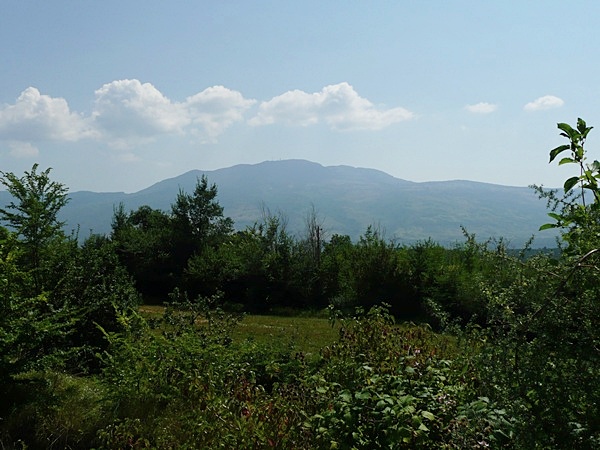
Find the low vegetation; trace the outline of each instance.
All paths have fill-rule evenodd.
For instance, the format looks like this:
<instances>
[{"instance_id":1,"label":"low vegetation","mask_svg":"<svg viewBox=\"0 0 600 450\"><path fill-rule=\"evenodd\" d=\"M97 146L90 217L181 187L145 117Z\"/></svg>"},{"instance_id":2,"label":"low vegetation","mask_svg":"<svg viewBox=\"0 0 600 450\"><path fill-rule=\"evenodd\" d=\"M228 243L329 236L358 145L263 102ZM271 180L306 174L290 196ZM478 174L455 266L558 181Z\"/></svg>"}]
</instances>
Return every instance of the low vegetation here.
<instances>
[{"instance_id":1,"label":"low vegetation","mask_svg":"<svg viewBox=\"0 0 600 450\"><path fill-rule=\"evenodd\" d=\"M66 187L49 179L49 169L38 174L36 165L22 177L0 171L0 180L15 200L0 211L6 227L0 227L0 443L3 448L232 448L331 449L600 448L600 186L600 162L588 162L584 144L590 129L580 118L576 127L558 124L568 143L550 151L550 163L562 154L559 164L575 164L578 174L566 180L563 193L535 188L548 203L552 222L540 228L557 228L561 233L558 252L509 251L502 240L481 242L465 230L465 242L448 249L428 240L406 247L386 239L377 228L369 227L357 242L343 235L325 236L316 213L308 214L304 236L288 235L283 217L268 215L244 232L236 232L217 201L217 187L200 178L192 195L181 191L169 212L144 207L129 212L117 207L110 236L90 236L81 246L76 236L64 236L56 216L68 200Z\"/></svg>"}]
</instances>

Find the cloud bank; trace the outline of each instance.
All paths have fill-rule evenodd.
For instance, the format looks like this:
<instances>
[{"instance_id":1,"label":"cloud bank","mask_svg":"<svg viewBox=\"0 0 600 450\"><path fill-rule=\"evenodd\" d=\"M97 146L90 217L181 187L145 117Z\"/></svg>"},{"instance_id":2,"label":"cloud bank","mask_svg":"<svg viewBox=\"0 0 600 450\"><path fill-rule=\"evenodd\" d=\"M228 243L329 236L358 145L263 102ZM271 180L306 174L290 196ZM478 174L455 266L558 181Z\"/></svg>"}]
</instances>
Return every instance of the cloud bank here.
<instances>
[{"instance_id":1,"label":"cloud bank","mask_svg":"<svg viewBox=\"0 0 600 450\"><path fill-rule=\"evenodd\" d=\"M86 116L71 111L65 99L42 95L35 87L29 87L21 93L14 104L0 106L0 140L10 142L11 155L35 155L32 143L47 141L73 142L85 139L92 139L103 142L115 147L128 148L150 141L161 135L191 135L205 142L214 140L235 122L242 121L244 112L254 104L256 100L245 99L241 93L219 86L214 86L187 98L182 102L173 102L150 83L142 83L138 80L117 80L106 84L96 91L91 113ZM26 152L24 143L31 145Z\"/></svg>"},{"instance_id":2,"label":"cloud bank","mask_svg":"<svg viewBox=\"0 0 600 450\"><path fill-rule=\"evenodd\" d=\"M246 120L252 126L279 124L306 126L322 123L334 130L377 130L414 117L413 113L403 108L380 108L361 96L346 82L324 87L320 92L308 93L298 90L289 91L259 104L252 115L247 111L259 102L244 97L241 93L222 86L213 86L186 98L180 102L172 101L150 83L143 83L135 79L123 79L105 84L95 91L90 113L86 115L71 111L66 99L42 94L34 87L26 88L12 105L0 105L0 141L8 142L9 154L15 157L33 157L38 155L36 144L46 141L73 142L90 139L121 149L131 149L165 135L190 137L202 143L213 142L232 125Z\"/></svg>"},{"instance_id":3,"label":"cloud bank","mask_svg":"<svg viewBox=\"0 0 600 450\"><path fill-rule=\"evenodd\" d=\"M336 130L379 130L395 123L413 118L415 114L403 108L378 109L368 100L359 96L350 84L345 82L334 85L325 86L320 92L309 93L299 90L289 91L270 100L260 104L258 114L248 122L256 126L280 123L296 126L307 126L320 123L324 123Z\"/></svg>"},{"instance_id":4,"label":"cloud bank","mask_svg":"<svg viewBox=\"0 0 600 450\"><path fill-rule=\"evenodd\" d=\"M558 97L550 95L546 95L538 98L535 100L526 104L523 109L526 111L535 111L546 110L563 106L564 101Z\"/></svg>"}]
</instances>

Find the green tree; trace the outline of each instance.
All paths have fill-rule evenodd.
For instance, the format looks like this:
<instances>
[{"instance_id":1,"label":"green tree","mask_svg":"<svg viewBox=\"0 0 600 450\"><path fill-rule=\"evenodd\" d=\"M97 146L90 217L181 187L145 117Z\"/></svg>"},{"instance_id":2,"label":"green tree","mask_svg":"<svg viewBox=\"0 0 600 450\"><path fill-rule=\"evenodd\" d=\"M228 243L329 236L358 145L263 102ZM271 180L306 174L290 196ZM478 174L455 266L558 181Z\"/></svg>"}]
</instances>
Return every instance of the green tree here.
<instances>
[{"instance_id":1,"label":"green tree","mask_svg":"<svg viewBox=\"0 0 600 450\"><path fill-rule=\"evenodd\" d=\"M0 226L0 386L11 383L10 377L27 370L42 368L53 364L53 353L57 346L64 346L73 324L77 319L63 308L55 307L49 300L47 293L31 294L33 279L29 270L23 270L19 263L22 259L23 248L15 233Z\"/></svg>"},{"instance_id":2,"label":"green tree","mask_svg":"<svg viewBox=\"0 0 600 450\"><path fill-rule=\"evenodd\" d=\"M103 332L122 331L122 324L117 318L129 313L139 305L139 295L130 276L118 259L115 243L103 236L91 235L81 246L72 248L68 255L56 255L53 265L58 273L56 283L48 295L50 303L57 309L69 311L73 328L68 337L66 346L72 354L67 361L68 368L77 372L94 371L99 368L99 361L95 355L106 347L107 343ZM105 331L100 331L99 326Z\"/></svg>"},{"instance_id":3,"label":"green tree","mask_svg":"<svg viewBox=\"0 0 600 450\"><path fill-rule=\"evenodd\" d=\"M111 240L115 243L119 258L134 279L137 288L144 296L147 302L164 302L168 295L176 286L176 280L174 274L182 270L176 267L173 254L173 226L171 217L165 212L153 209L148 206L142 206L136 210L126 213L122 204L115 209L112 226Z\"/></svg>"},{"instance_id":4,"label":"green tree","mask_svg":"<svg viewBox=\"0 0 600 450\"><path fill-rule=\"evenodd\" d=\"M191 295L193 296L199 293L197 287L207 275L200 269L205 265L197 261L193 263L195 269L183 276L190 263L190 259L201 259L216 252L219 248L233 232L233 223L232 219L223 215L223 208L217 200L217 188L215 184L209 186L207 176L202 176L197 182L192 195L180 190L172 207L171 218L173 236L172 241L172 252L176 273L185 290L192 290Z\"/></svg>"},{"instance_id":5,"label":"green tree","mask_svg":"<svg viewBox=\"0 0 600 450\"><path fill-rule=\"evenodd\" d=\"M30 172L26 171L23 177L19 177L10 172L0 172L0 183L6 187L14 199L4 208L0 208L0 219L4 220L17 234L23 243L26 266L32 271L36 291L41 293L42 285L40 270L45 246L54 238L63 236L62 229L63 223L58 218L59 210L68 203L67 189L63 184L50 180L49 174L51 167L40 173L37 172L38 164L34 164Z\"/></svg>"},{"instance_id":6,"label":"green tree","mask_svg":"<svg viewBox=\"0 0 600 450\"><path fill-rule=\"evenodd\" d=\"M184 265L192 254L201 251L204 247L218 245L225 237L233 232L233 219L223 216L223 208L216 199L217 195L217 188L215 184L209 186L207 176L202 176L197 182L192 195L180 190L173 205L171 214L176 235L176 256Z\"/></svg>"}]
</instances>

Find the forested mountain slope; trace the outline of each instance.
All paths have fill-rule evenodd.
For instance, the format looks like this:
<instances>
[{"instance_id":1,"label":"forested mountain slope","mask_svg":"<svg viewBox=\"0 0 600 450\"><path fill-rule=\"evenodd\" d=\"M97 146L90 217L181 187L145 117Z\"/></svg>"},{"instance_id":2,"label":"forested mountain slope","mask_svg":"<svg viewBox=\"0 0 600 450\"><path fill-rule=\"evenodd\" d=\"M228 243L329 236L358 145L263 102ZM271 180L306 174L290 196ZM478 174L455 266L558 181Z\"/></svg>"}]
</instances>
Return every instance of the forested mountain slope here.
<instances>
[{"instance_id":1,"label":"forested mountain slope","mask_svg":"<svg viewBox=\"0 0 600 450\"><path fill-rule=\"evenodd\" d=\"M546 206L530 188L505 186L467 181L424 182L418 183L395 178L378 170L338 166L325 167L318 164L302 160L266 161L255 165L240 165L212 171L193 170L174 178L164 180L136 193L113 193L71 192L71 200L62 212L62 219L66 221L68 231L80 228L80 237L86 237L91 232L103 234L109 232L114 207L122 202L126 209L135 209L145 204L158 209L169 210L180 188L188 192L193 190L197 178L204 174L218 187L218 199L228 216L234 220L237 229L242 229L260 220L264 211L283 214L288 219L288 230L293 233L302 233L307 215L314 208L327 234L349 234L354 240L363 233L369 225L375 225L385 232L386 237L407 243L430 238L445 245L462 240L461 226L481 239L503 237L513 246L519 246L536 233L535 247L555 246L554 234L548 231L537 233L539 226L547 221ZM7 204L7 192L0 192L0 203Z\"/></svg>"}]
</instances>

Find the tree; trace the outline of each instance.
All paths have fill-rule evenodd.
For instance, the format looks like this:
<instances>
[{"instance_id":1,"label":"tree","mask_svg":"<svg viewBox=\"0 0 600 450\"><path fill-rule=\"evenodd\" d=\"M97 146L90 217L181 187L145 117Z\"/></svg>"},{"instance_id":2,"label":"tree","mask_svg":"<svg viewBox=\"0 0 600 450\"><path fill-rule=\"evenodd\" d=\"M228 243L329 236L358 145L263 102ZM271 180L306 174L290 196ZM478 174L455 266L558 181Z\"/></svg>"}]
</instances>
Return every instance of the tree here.
<instances>
[{"instance_id":1,"label":"tree","mask_svg":"<svg viewBox=\"0 0 600 450\"><path fill-rule=\"evenodd\" d=\"M189 194L180 189L176 201L172 206L172 211L171 215L173 227L173 254L176 266L181 269L180 274L187 265L190 258L195 255L200 257L207 248L216 248L223 242L225 237L230 235L233 231L233 219L223 216L223 208L216 199L217 195L217 188L215 184L209 185L206 176L202 176L197 182L193 193Z\"/></svg>"},{"instance_id":2,"label":"tree","mask_svg":"<svg viewBox=\"0 0 600 450\"><path fill-rule=\"evenodd\" d=\"M120 259L134 279L138 290L144 295L147 302L163 302L175 287L174 273L182 269L175 266L172 249L173 233L172 220L170 216L163 211L153 209L148 206L142 206L136 210L126 214L122 203L115 210L113 220L111 238L115 245Z\"/></svg>"},{"instance_id":3,"label":"tree","mask_svg":"<svg viewBox=\"0 0 600 450\"><path fill-rule=\"evenodd\" d=\"M26 266L32 271L35 287L38 293L41 289L41 282L39 272L44 246L52 239L58 236L63 236L62 231L63 222L58 220L58 214L61 208L67 204L68 200L67 193L68 189L61 183L51 181L49 175L51 167L40 173L37 173L38 164L34 164L30 172L25 172L24 176L20 178L10 172L0 172L0 183L5 186L14 199L4 208L0 208L0 218L8 224L17 234L23 243Z\"/></svg>"},{"instance_id":4,"label":"tree","mask_svg":"<svg viewBox=\"0 0 600 450\"><path fill-rule=\"evenodd\" d=\"M134 286L133 280L119 260L116 250L116 244L104 236L92 235L79 247L73 248L70 255L63 256L67 263L54 262L53 266L57 268L59 278L48 295L49 303L58 309L67 311L71 321L77 320L66 341L66 346L74 355L66 361L70 369L82 372L98 370L99 361L95 355L103 350L108 343L103 333L123 331L123 325L118 318L137 308L140 302L139 295Z\"/></svg>"},{"instance_id":5,"label":"tree","mask_svg":"<svg viewBox=\"0 0 600 450\"><path fill-rule=\"evenodd\" d=\"M179 229L183 232L199 246L213 243L218 240L223 236L231 233L233 229L233 221L229 218L223 217L223 208L216 199L217 195L217 188L215 184L209 186L207 177L203 175L197 182L193 194L185 193L182 189L178 193L175 204L172 205L172 215L175 222Z\"/></svg>"}]
</instances>

